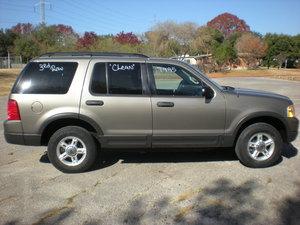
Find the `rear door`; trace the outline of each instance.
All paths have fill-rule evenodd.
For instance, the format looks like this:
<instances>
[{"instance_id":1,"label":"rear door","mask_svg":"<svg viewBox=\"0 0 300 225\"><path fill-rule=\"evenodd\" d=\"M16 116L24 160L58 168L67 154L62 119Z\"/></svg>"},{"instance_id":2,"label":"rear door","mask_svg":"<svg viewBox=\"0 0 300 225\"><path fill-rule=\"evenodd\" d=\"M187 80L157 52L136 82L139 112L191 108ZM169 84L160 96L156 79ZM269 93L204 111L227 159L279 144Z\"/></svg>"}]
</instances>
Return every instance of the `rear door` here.
<instances>
[{"instance_id":1,"label":"rear door","mask_svg":"<svg viewBox=\"0 0 300 225\"><path fill-rule=\"evenodd\" d=\"M145 61L140 59L118 60L113 59L112 61L93 59L90 63L87 73L82 94L80 114L90 118L99 125L103 133L101 136L102 147L113 148L129 148L150 147L151 143L150 139L152 134L152 119L150 98L146 82L147 82Z\"/></svg>"},{"instance_id":2,"label":"rear door","mask_svg":"<svg viewBox=\"0 0 300 225\"><path fill-rule=\"evenodd\" d=\"M84 78L81 74L85 74L86 68L90 60L82 59L50 59L38 59L31 62L25 67L14 86L10 97L18 102L21 115L23 131L25 135L40 135L40 130L50 118L64 114L78 114L80 101L81 92L77 89L82 86Z\"/></svg>"},{"instance_id":3,"label":"rear door","mask_svg":"<svg viewBox=\"0 0 300 225\"><path fill-rule=\"evenodd\" d=\"M211 91L214 91L214 97L210 99L203 98L203 88L210 85L205 83L197 76L187 69L178 65L159 63L161 62L148 63L149 76L151 81L152 97L151 97L153 117L153 130L152 147L156 148L165 147L211 147L220 145L221 136L224 134L225 114L225 100L222 94L211 88Z\"/></svg>"}]
</instances>

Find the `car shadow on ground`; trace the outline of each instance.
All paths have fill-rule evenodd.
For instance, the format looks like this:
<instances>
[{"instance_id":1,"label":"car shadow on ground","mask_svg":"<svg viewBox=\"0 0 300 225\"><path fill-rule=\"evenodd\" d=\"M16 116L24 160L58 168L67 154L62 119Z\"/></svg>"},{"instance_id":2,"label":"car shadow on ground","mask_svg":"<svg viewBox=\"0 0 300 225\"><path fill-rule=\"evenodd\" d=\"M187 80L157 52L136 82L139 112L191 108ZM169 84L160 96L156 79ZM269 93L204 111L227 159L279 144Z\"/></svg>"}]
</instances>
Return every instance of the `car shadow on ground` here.
<instances>
[{"instance_id":1,"label":"car shadow on ground","mask_svg":"<svg viewBox=\"0 0 300 225\"><path fill-rule=\"evenodd\" d=\"M238 159L233 148L213 148L211 149L201 149L201 151L183 150L179 152L173 152L162 149L151 152L145 152L145 150L141 149L140 152L125 152L121 148L120 150L116 149L112 151L101 152L96 162L91 171L100 169L105 168L111 166L120 161L123 163L177 163L200 162L230 161L236 161ZM282 151L282 157L276 164L280 163L284 157L288 159L294 157L298 154L298 150L291 144L284 144ZM50 163L46 152L40 157L40 162L45 163Z\"/></svg>"},{"instance_id":2,"label":"car shadow on ground","mask_svg":"<svg viewBox=\"0 0 300 225\"><path fill-rule=\"evenodd\" d=\"M248 180L243 183L238 185L232 180L221 178L203 188L201 187L195 191L189 194L183 193L176 197L165 196L149 206L147 196L141 196L131 202L125 210L121 214L119 218L120 223L125 224L144 224L143 221L146 221L151 224L158 220L166 219L174 224L230 224L234 225L243 224L287 224L294 225L299 224L300 220L299 211L300 207L300 203L299 199L300 195L299 189L300 185L296 183L298 190L293 197L288 198L278 201L276 209L278 213L277 218L271 218L263 210L267 207L263 199L256 197L255 192L264 187L255 180ZM184 202L189 203L184 205Z\"/></svg>"},{"instance_id":3,"label":"car shadow on ground","mask_svg":"<svg viewBox=\"0 0 300 225\"><path fill-rule=\"evenodd\" d=\"M164 218L170 223L177 224L247 224L250 222L257 224L260 211L264 206L263 202L254 196L255 191L260 187L255 180L249 180L239 185L234 184L234 182L228 179L221 178L217 180L205 187L200 187L188 194L183 193L175 197L169 196L165 196L149 206L147 196L140 196L131 202L125 210L124 209L119 218L120 224L143 224L144 219L145 220L151 223Z\"/></svg>"},{"instance_id":4,"label":"car shadow on ground","mask_svg":"<svg viewBox=\"0 0 300 225\"><path fill-rule=\"evenodd\" d=\"M300 183L296 183L297 191L291 196L287 198L278 198L274 204L276 216L270 216L266 211L270 207L263 197L259 197L257 194L260 190L266 188L263 184L258 183L256 179L250 179L240 183L230 179L218 178L207 185L194 187L181 193L171 194L166 194L153 201L147 193L139 194L120 209L116 216L113 213L114 224L128 224L132 225L147 224L183 224L200 225L223 224L239 225L240 224L263 224L286 225L295 225L300 223L300 214L298 213L300 209ZM59 207L50 209L40 214L36 215L37 221L31 224L64 224L69 217L77 218L78 212L75 205L67 207ZM99 225L104 223L98 215L94 215L81 224L88 225ZM3 224L8 225L16 225L21 223L17 220L12 220Z\"/></svg>"}]
</instances>

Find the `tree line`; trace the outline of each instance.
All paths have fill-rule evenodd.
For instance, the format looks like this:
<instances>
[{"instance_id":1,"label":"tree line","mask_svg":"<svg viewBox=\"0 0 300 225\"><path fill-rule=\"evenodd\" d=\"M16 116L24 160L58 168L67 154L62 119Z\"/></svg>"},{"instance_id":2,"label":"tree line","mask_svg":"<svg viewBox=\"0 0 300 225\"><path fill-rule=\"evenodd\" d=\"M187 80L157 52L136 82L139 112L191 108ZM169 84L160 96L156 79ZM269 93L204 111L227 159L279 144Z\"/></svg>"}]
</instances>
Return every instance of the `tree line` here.
<instances>
[{"instance_id":1,"label":"tree line","mask_svg":"<svg viewBox=\"0 0 300 225\"><path fill-rule=\"evenodd\" d=\"M178 23L171 21L160 22L156 24L143 34L138 35L131 32L125 33L123 31L115 35L110 34L106 35L98 35L94 32L86 32L80 36L71 26L61 24L55 25L40 24L36 26L29 23L19 23L9 29L0 30L0 56L7 56L8 52L12 54L19 55L26 61L43 53L55 51L92 51L115 52L142 53L150 56L169 57L187 55L202 55L208 58L205 70L219 70L226 67L232 67L239 59L243 59L244 64L249 68L256 67L261 65L269 67L285 67L292 68L299 67L300 45L300 34L292 36L290 35L269 33L262 35L256 32L252 31L245 21L232 14L224 13L209 21L206 25L200 26L192 22Z\"/></svg>"}]
</instances>

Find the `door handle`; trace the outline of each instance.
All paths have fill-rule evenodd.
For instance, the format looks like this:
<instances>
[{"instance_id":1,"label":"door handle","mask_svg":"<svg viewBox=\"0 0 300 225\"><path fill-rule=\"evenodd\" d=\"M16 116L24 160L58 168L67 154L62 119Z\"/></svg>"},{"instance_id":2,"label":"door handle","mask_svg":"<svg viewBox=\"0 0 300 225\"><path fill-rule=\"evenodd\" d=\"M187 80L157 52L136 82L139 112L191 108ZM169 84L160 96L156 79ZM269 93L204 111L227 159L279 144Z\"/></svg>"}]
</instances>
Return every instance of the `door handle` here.
<instances>
[{"instance_id":1,"label":"door handle","mask_svg":"<svg viewBox=\"0 0 300 225\"><path fill-rule=\"evenodd\" d=\"M84 103L86 103L86 105L93 106L103 106L104 104L105 103L101 100L88 100Z\"/></svg>"},{"instance_id":2,"label":"door handle","mask_svg":"<svg viewBox=\"0 0 300 225\"><path fill-rule=\"evenodd\" d=\"M172 102L157 102L157 106L160 107L174 107L174 103Z\"/></svg>"}]
</instances>

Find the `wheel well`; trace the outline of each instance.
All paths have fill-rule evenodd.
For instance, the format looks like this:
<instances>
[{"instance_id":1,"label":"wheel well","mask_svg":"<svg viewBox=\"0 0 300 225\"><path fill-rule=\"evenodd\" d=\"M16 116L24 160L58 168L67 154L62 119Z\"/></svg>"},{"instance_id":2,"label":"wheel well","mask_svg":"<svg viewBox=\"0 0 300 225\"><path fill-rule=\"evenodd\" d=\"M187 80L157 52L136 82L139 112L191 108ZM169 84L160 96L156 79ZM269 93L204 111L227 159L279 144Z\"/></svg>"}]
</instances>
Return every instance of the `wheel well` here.
<instances>
[{"instance_id":1,"label":"wheel well","mask_svg":"<svg viewBox=\"0 0 300 225\"><path fill-rule=\"evenodd\" d=\"M250 125L260 122L266 123L273 126L274 127L278 130L284 142L286 142L287 141L286 128L284 124L281 120L271 116L262 116L264 117L259 117L253 118L243 123L238 130L238 131L235 138L235 144L239 136L244 129Z\"/></svg>"},{"instance_id":2,"label":"wheel well","mask_svg":"<svg viewBox=\"0 0 300 225\"><path fill-rule=\"evenodd\" d=\"M70 126L78 126L83 128L92 133L97 133L96 129L91 125L87 122L83 120L74 118L62 118L64 119L59 119L52 122L48 124L45 128L42 133L41 140L41 144L45 146L47 146L50 139L53 134L58 130L63 127Z\"/></svg>"}]
</instances>

